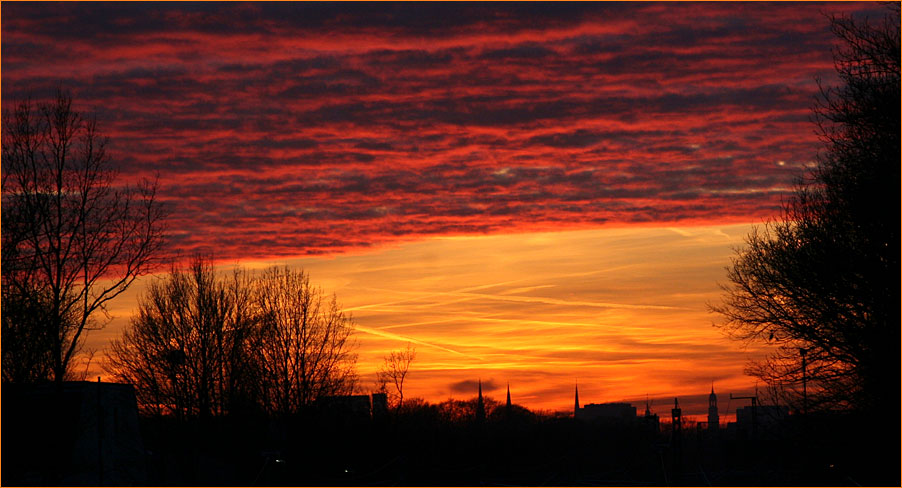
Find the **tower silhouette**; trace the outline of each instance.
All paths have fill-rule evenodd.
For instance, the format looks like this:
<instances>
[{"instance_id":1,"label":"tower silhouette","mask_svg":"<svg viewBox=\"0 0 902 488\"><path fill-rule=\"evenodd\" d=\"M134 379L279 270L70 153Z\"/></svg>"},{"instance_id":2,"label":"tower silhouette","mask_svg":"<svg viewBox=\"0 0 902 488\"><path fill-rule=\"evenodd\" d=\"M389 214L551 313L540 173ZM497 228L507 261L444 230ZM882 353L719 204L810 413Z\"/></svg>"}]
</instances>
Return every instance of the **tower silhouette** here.
<instances>
[{"instance_id":1,"label":"tower silhouette","mask_svg":"<svg viewBox=\"0 0 902 488\"><path fill-rule=\"evenodd\" d=\"M574 417L577 417L579 414L580 407L578 393L578 383L575 383L575 396L574 413Z\"/></svg>"},{"instance_id":2,"label":"tower silhouette","mask_svg":"<svg viewBox=\"0 0 902 488\"><path fill-rule=\"evenodd\" d=\"M481 383L481 379L479 379L478 388L478 395L476 409L476 420L479 422L483 422L486 417L485 406L482 391Z\"/></svg>"},{"instance_id":3,"label":"tower silhouette","mask_svg":"<svg viewBox=\"0 0 902 488\"><path fill-rule=\"evenodd\" d=\"M508 411L510 410L512 406L510 390L509 382L508 381L507 388L506 407Z\"/></svg>"},{"instance_id":4,"label":"tower silhouette","mask_svg":"<svg viewBox=\"0 0 902 488\"><path fill-rule=\"evenodd\" d=\"M708 427L709 431L716 432L719 427L719 417L717 403L717 397L714 391L713 382L712 385L711 392L709 396L708 423Z\"/></svg>"},{"instance_id":5,"label":"tower silhouette","mask_svg":"<svg viewBox=\"0 0 902 488\"><path fill-rule=\"evenodd\" d=\"M671 430L671 446L673 455L672 472L675 479L681 474L682 468L682 422L681 409L678 403L678 399L674 397L674 407L671 411L672 419Z\"/></svg>"}]
</instances>

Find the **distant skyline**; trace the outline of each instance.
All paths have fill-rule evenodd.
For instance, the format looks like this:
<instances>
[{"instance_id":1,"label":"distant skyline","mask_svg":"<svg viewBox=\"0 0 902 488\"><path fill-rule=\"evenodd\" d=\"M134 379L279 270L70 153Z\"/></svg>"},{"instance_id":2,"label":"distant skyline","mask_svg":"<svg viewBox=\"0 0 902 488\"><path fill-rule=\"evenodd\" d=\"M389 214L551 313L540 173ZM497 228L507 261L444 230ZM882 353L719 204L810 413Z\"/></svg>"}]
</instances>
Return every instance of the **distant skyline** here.
<instances>
[{"instance_id":1,"label":"distant skyline","mask_svg":"<svg viewBox=\"0 0 902 488\"><path fill-rule=\"evenodd\" d=\"M58 87L71 91L78 109L95 114L124 180L159 175L160 199L169 207L170 255L210 254L226 267L236 264L257 268L273 264L303 266L357 318L362 387L369 387L382 356L410 341L418 348L406 395L434 400L471 397L455 387L482 377L488 395L501 399L509 381L514 401L531 408L572 409L573 380L579 379L581 401L591 403L638 399L708 394L712 380L719 394L754 388L754 380L743 375L743 363L761 352L723 338L705 304L716 301L732 251L754 225L776 216L796 177L813 164L820 146L809 116L820 81L835 84L828 13L879 12L873 3L242 3L15 3L2 7L2 101L5 109L22 98L45 99ZM101 349L122 330L148 276L115 302L110 326L88 337L88 347ZM705 401L683 411L702 416Z\"/></svg>"}]
</instances>

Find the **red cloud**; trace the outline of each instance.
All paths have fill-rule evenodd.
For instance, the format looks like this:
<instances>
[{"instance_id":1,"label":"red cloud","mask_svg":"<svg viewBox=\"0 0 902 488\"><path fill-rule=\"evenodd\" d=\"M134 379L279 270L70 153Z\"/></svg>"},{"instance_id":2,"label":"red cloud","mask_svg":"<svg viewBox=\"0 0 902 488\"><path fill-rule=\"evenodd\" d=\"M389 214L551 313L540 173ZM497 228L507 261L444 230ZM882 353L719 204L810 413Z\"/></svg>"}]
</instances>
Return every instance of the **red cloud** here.
<instances>
[{"instance_id":1,"label":"red cloud","mask_svg":"<svg viewBox=\"0 0 902 488\"><path fill-rule=\"evenodd\" d=\"M88 4L41 6L11 3L4 14L3 91L6 104L30 94L41 98L62 82L85 110L95 110L126 177L161 173L162 197L172 209L173 250L213 250L223 258L329 253L425 235L680 222L691 223L761 220L777 211L782 193L815 155L819 144L807 118L816 90L815 77L831 80L830 34L821 4L775 4L764 7L739 4L643 4L543 6L529 9L516 5L409 6L341 13L330 5L123 5L107 9ZM831 10L868 9L863 4L828 4Z\"/></svg>"}]
</instances>

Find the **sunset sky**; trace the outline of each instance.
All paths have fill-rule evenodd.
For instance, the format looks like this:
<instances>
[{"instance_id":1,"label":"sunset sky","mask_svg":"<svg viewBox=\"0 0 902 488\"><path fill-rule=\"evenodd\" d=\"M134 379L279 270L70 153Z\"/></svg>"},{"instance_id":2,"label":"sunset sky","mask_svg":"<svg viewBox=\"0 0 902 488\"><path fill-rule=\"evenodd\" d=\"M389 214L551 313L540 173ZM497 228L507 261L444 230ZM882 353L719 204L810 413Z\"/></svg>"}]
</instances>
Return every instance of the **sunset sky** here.
<instances>
[{"instance_id":1,"label":"sunset sky","mask_svg":"<svg viewBox=\"0 0 902 488\"><path fill-rule=\"evenodd\" d=\"M355 316L362 387L370 388L382 356L411 342L418 351L406 393L432 401L473 396L480 377L488 394L502 400L509 381L514 401L531 408L572 409L574 382L579 381L581 402L629 401L643 409L646 395L654 400L653 410L667 415L674 396L694 415L706 411L702 401L714 383L725 410L728 394L752 391L755 379L743 375L744 363L762 352L723 338L705 304L718 302L730 257L753 225L776 216L796 177L815 161L819 144L810 116L818 83L835 84L827 13L879 12L871 3L268 3L62 3L4 3L2 7L2 99L4 110L23 98L45 99L59 86L72 92L77 108L95 113L125 182L159 175L160 197L169 210L169 254L212 253L225 268L238 264L256 269L278 263L302 267ZM128 321L148 276L112 304L113 322L88 338L88 346L101 351Z\"/></svg>"}]
</instances>

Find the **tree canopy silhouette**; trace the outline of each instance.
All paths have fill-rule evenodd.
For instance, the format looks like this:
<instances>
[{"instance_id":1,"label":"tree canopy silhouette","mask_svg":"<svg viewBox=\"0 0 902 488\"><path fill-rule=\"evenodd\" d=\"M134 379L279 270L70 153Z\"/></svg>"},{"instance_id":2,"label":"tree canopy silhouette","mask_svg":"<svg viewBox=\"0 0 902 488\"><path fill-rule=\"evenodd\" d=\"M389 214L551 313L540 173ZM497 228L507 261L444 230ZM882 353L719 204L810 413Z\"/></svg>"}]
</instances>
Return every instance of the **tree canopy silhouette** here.
<instances>
[{"instance_id":1,"label":"tree canopy silhouette","mask_svg":"<svg viewBox=\"0 0 902 488\"><path fill-rule=\"evenodd\" d=\"M138 313L113 345L106 367L120 381L134 384L140 404L147 413L171 414L179 418L209 417L255 410L284 415L294 413L325 396L351 393L355 385L355 356L352 351L353 321L341 309L336 300L310 284L307 273L286 268L270 268L257 277L237 268L229 275L216 273L209 259L197 257L186 269L174 267L168 276L151 284L139 301Z\"/></svg>"},{"instance_id":2,"label":"tree canopy silhouette","mask_svg":"<svg viewBox=\"0 0 902 488\"><path fill-rule=\"evenodd\" d=\"M211 262L197 257L186 269L174 268L166 278L153 281L139 300L137 314L118 339L113 340L106 367L119 381L134 384L139 404L150 414L171 413L177 418L207 417L232 411L245 399L252 396L253 383L256 379L256 352L251 349L256 326L255 317L251 312L251 296L247 274L237 270L230 276L216 276Z\"/></svg>"},{"instance_id":3,"label":"tree canopy silhouette","mask_svg":"<svg viewBox=\"0 0 902 488\"><path fill-rule=\"evenodd\" d=\"M293 270L287 267L271 267L255 283L255 303L260 319L260 340L258 352L261 360L265 403L268 410L283 414L293 413L314 403L318 398L352 393L357 381L355 366L357 357L352 351L355 344L352 338L353 320L339 305L335 296L327 296L322 289L311 285L309 275L302 270Z\"/></svg>"},{"instance_id":4,"label":"tree canopy silhouette","mask_svg":"<svg viewBox=\"0 0 902 488\"><path fill-rule=\"evenodd\" d=\"M21 102L4 115L2 161L2 298L3 381L27 382L51 379L61 383L70 372L73 358L81 347L86 331L103 327L107 303L127 289L137 277L151 271L163 242L163 211L156 197L156 183L144 181L136 187L122 185L106 151L107 140L99 134L96 121L73 110L71 95L59 91L55 100L35 105L30 101Z\"/></svg>"},{"instance_id":5,"label":"tree canopy silhouette","mask_svg":"<svg viewBox=\"0 0 902 488\"><path fill-rule=\"evenodd\" d=\"M824 147L811 174L800 180L793 196L785 203L781 218L753 231L729 268L723 303L712 308L726 319L720 326L733 338L749 341L763 341L776 347L770 358L750 365L750 373L766 381L785 403L804 408L851 408L868 411L898 400L899 370L899 317L897 309L899 268L898 197L900 143L900 80L899 5L878 24L845 16L832 16L830 25L842 44L834 50L834 61L841 85L822 89L813 114Z\"/></svg>"}]
</instances>

